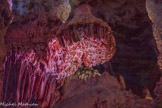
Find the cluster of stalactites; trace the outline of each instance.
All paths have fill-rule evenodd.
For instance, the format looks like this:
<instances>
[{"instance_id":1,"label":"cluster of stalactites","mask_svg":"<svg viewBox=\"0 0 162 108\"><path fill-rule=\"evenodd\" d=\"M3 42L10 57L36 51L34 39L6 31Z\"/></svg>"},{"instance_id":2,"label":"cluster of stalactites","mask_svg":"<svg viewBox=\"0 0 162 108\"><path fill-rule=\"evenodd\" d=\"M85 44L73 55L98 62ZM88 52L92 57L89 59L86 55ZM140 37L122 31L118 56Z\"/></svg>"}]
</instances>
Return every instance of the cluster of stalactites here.
<instances>
[{"instance_id":1,"label":"cluster of stalactites","mask_svg":"<svg viewBox=\"0 0 162 108\"><path fill-rule=\"evenodd\" d=\"M101 64L111 59L115 52L115 41L110 28L107 24L101 20L94 17L91 13L87 14L83 13L87 11L76 9L82 12L79 13L84 14L79 20L75 19L78 14L74 16L74 18L66 23L61 25L54 22L58 20L49 21L47 17L43 18L37 15L30 20L26 20L15 28L11 28L8 32L6 38L7 39L15 40L15 43L20 43L15 46L23 45L24 41L26 46L27 44L30 50L25 51L21 50L21 51L16 50L11 53L6 58L4 64L6 81L5 84L5 89L4 97L8 97L19 102L24 101L29 102L32 97L39 102L42 107L52 106L60 97L58 90L62 83L64 78L73 74L77 71L79 67L83 62L85 66L91 67L96 65ZM38 47L35 46L37 43L39 47L42 43L48 44L44 49L40 48L40 51L44 50L42 55L37 52ZM12 91L9 90L8 85L11 87L16 83L15 89L14 87ZM90 8L86 5L83 5L82 8ZM16 97L13 97L13 93L15 95L16 92ZM47 26L52 23L51 27ZM59 28L53 26L55 24ZM21 66L16 63L21 63ZM12 74L14 76L9 76ZM56 87L51 86L55 85ZM14 70L11 69L14 68Z\"/></svg>"},{"instance_id":2,"label":"cluster of stalactites","mask_svg":"<svg viewBox=\"0 0 162 108\"><path fill-rule=\"evenodd\" d=\"M111 42L111 38L113 38L112 32L110 27L104 22L100 19L97 18L92 15L91 11L91 7L89 5L85 4L83 5L82 5L78 8L75 10L73 19L72 19L63 25L61 27L58 33L57 34L59 38L60 42L61 45L65 46L73 43L73 41L75 42L83 40L85 38L93 38L93 40L101 41L103 44L107 44L109 43L113 45L111 46L115 46L115 42ZM64 41L65 39L66 41L66 42ZM82 37L85 36L87 37Z\"/></svg>"},{"instance_id":3,"label":"cluster of stalactites","mask_svg":"<svg viewBox=\"0 0 162 108\"><path fill-rule=\"evenodd\" d=\"M82 37L84 39L77 42L71 42L74 43L64 47L60 45L60 43L58 38L53 39L51 40L53 41L49 42L47 50L46 55L40 58L39 56L38 58L36 54L33 50L32 52L28 54L22 55L24 57L24 61L29 62L35 67L37 71L41 70L42 73L42 71L45 73L51 74L57 76L57 79L63 78L70 75L75 73L80 65L83 63L87 66L94 66L98 64L101 64L111 59L115 52L114 47L112 44L103 44L101 40L100 42L97 38L95 41L93 37L87 38L86 37L84 34ZM111 38L110 43L111 41L113 42L114 40L115 39ZM67 44L67 39L66 42Z\"/></svg>"},{"instance_id":4,"label":"cluster of stalactites","mask_svg":"<svg viewBox=\"0 0 162 108\"><path fill-rule=\"evenodd\" d=\"M89 9L90 8L88 5L84 5L78 8L76 10L74 18L61 26L58 33L57 33L55 38L53 38L51 42L49 42L46 52L46 55L42 57L34 57L33 55L33 61L30 63L34 65L33 66L37 67L37 70L41 70L45 72L46 73L56 75L58 76L58 79L63 78L72 74L76 72L79 66L83 63L87 66L94 66L98 64L101 64L111 59L115 52L115 41L110 27L104 22L97 18L92 15ZM85 15L86 16L80 18L78 22L75 18L81 14ZM86 22L80 23L80 20L84 20L85 17L90 17L93 19L87 19ZM76 25L72 25L75 21ZM84 10L88 7L87 11ZM94 21L95 23L91 22ZM76 12L79 11L78 13ZM85 23L88 22L90 23Z\"/></svg>"},{"instance_id":5,"label":"cluster of stalactites","mask_svg":"<svg viewBox=\"0 0 162 108\"><path fill-rule=\"evenodd\" d=\"M38 69L37 67L33 66L35 64L31 64L33 61L35 57L35 53L33 52L27 54L23 53L16 54L15 52L12 52L10 55L6 56L4 67L5 75L4 84L5 82L3 94L4 98L3 101L6 102L14 103L25 102L25 103L28 102L35 100L35 103L39 104L38 108L39 107L45 108L46 107L52 107L55 102L60 98L60 92L57 90L62 86L63 82L62 79L58 80L55 78L57 77L51 74L47 74Z\"/></svg>"},{"instance_id":6,"label":"cluster of stalactites","mask_svg":"<svg viewBox=\"0 0 162 108\"><path fill-rule=\"evenodd\" d=\"M73 44L73 42L76 42L84 40L86 38L92 38L94 40L100 41L104 44L108 44L109 43L113 45L111 46L115 46L115 42L111 42L111 38L113 38L111 30L109 27L105 27L101 25L98 23L87 23L83 24L79 23L80 24L70 25L65 29L62 29L58 35L60 42L61 45L63 46ZM84 37L85 36L87 37Z\"/></svg>"}]
</instances>

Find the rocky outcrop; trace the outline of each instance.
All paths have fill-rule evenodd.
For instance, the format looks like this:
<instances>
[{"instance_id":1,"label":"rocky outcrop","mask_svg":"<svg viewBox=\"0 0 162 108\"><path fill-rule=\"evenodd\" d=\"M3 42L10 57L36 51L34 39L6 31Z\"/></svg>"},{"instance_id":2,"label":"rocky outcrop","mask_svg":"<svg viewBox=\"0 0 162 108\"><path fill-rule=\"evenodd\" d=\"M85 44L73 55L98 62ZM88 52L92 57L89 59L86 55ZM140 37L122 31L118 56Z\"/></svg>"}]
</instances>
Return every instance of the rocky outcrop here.
<instances>
[{"instance_id":1,"label":"rocky outcrop","mask_svg":"<svg viewBox=\"0 0 162 108\"><path fill-rule=\"evenodd\" d=\"M65 82L62 88L62 97L60 101L54 105L54 108L98 108L119 108L117 107L124 108L156 108L156 104L153 100L141 99L133 94L132 93L131 91L127 91L123 90L122 89L118 81L115 77L109 75L108 72L104 72L101 76L102 77L98 76L89 78L87 81L78 79L79 78L74 77L66 81Z\"/></svg>"}]
</instances>

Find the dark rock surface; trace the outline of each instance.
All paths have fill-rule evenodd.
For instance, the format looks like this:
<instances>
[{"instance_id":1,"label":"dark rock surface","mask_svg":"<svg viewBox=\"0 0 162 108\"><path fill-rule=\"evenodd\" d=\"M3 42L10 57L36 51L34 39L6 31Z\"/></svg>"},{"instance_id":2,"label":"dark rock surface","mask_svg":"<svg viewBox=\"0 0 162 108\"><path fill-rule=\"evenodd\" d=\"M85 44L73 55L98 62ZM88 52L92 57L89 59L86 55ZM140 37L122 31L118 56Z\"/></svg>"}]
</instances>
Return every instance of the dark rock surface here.
<instances>
[{"instance_id":1,"label":"dark rock surface","mask_svg":"<svg viewBox=\"0 0 162 108\"><path fill-rule=\"evenodd\" d=\"M0 3L0 102L2 99L2 95L1 97L2 93L3 79L4 78L3 75L4 77L3 70L3 61L6 54L6 49L4 41L4 37L6 33L7 28L9 27L12 16L11 11L10 11L8 2L5 0L1 0Z\"/></svg>"},{"instance_id":2,"label":"dark rock surface","mask_svg":"<svg viewBox=\"0 0 162 108\"><path fill-rule=\"evenodd\" d=\"M142 91L139 89L141 89L146 86L152 91L160 77L160 72L159 68L157 64L157 59L158 52L152 31L152 23L149 19L145 6L145 0L138 0L140 1L132 0L124 0L120 1L116 0L116 1L109 0L102 3L103 2L95 1L99 3L94 3L94 1L90 2L90 3L93 7L93 14L97 17L102 19L111 25L116 40L117 46L116 53L112 60L111 59L112 66L114 73L119 74L121 74L124 78L126 82L127 88L136 89L137 87L137 90L132 90L135 91ZM140 94L140 92L136 94Z\"/></svg>"},{"instance_id":3,"label":"dark rock surface","mask_svg":"<svg viewBox=\"0 0 162 108\"><path fill-rule=\"evenodd\" d=\"M152 0L145 0L147 1L146 3L146 7L148 12L148 16L149 14L151 21L152 19L153 25L153 32L154 38L156 41L157 47L159 52L158 55L158 63L161 70L162 70L162 31L161 33L162 25L162 14L161 16L162 8L162 1L160 0L150 1Z\"/></svg>"},{"instance_id":4,"label":"dark rock surface","mask_svg":"<svg viewBox=\"0 0 162 108\"><path fill-rule=\"evenodd\" d=\"M102 77L96 76L95 78L91 78L87 80L89 81L80 80L76 78L75 77L69 80L65 81L65 83L63 86L62 98L59 102L55 104L53 108L97 108L156 108L156 103L152 100L141 99L133 94L131 91L128 91L122 90L120 85L118 81L115 77L109 75L108 72L104 72L101 76Z\"/></svg>"}]
</instances>

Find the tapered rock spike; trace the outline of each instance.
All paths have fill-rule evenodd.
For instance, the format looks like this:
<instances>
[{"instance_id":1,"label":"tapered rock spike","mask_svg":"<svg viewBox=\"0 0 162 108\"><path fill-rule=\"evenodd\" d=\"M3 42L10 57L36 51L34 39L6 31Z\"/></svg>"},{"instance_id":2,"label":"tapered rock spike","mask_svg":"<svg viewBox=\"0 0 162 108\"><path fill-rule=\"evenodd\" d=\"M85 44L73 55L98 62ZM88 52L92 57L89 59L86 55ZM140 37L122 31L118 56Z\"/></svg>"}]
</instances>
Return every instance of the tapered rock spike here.
<instances>
[{"instance_id":1,"label":"tapered rock spike","mask_svg":"<svg viewBox=\"0 0 162 108\"><path fill-rule=\"evenodd\" d=\"M120 75L119 78L120 84L122 89L125 90L126 90L126 85L124 79L122 75Z\"/></svg>"}]
</instances>

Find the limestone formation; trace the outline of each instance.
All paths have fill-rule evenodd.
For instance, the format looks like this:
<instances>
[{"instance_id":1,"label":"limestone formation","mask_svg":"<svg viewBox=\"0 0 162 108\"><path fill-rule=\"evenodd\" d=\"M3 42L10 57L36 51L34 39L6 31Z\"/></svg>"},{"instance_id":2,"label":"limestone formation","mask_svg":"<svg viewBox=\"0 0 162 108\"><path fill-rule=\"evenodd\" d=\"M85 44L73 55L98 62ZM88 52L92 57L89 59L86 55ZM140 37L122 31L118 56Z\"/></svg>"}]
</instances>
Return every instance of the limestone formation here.
<instances>
[{"instance_id":1,"label":"limestone formation","mask_svg":"<svg viewBox=\"0 0 162 108\"><path fill-rule=\"evenodd\" d=\"M4 102L30 102L33 98L39 105L39 107L50 107L56 103L61 97L59 89L61 88L65 78L73 74L77 71L79 66L83 63L87 66L91 67L97 64L101 64L111 59L115 52L115 42L110 26L101 20L93 16L91 13L90 7L87 5L83 5L77 8L73 18L64 24L56 17L52 17L45 12L37 13L32 13L28 15L20 17L16 25L13 23L7 32L5 41L8 46L9 52L6 56L4 63L5 78L4 83ZM9 88L13 88L12 90Z\"/></svg>"}]
</instances>

